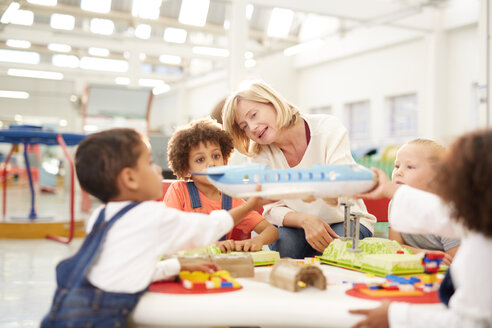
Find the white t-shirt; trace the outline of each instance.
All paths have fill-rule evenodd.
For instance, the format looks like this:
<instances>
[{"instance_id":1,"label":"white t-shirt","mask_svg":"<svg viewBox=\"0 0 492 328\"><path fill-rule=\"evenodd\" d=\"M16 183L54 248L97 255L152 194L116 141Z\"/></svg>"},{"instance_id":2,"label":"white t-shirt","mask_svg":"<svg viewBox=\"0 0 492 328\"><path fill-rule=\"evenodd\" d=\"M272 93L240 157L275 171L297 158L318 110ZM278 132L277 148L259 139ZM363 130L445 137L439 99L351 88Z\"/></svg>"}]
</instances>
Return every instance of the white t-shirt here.
<instances>
[{"instance_id":1,"label":"white t-shirt","mask_svg":"<svg viewBox=\"0 0 492 328\"><path fill-rule=\"evenodd\" d=\"M182 212L165 206L163 202L147 201L136 206L115 222L108 232L97 256L88 272L88 279L93 285L109 292L133 293L143 290L153 281L179 272L179 264L175 259L156 269L156 265L163 255L171 255L180 250L205 246L217 240L233 228L233 221L227 210L213 211L210 215ZM121 209L131 202L111 202L106 205L105 221L109 220ZM87 226L87 232L90 232L103 206L101 206L92 213Z\"/></svg>"},{"instance_id":2,"label":"white t-shirt","mask_svg":"<svg viewBox=\"0 0 492 328\"><path fill-rule=\"evenodd\" d=\"M492 252L492 239L477 232L468 231L461 225L451 219L450 209L436 195L407 186L403 186L398 189L393 198L389 219L394 230L412 233L431 233L449 237L461 237L461 244L450 267L452 280L455 288L455 292L449 301L449 308L438 311L421 308L404 303L391 303L389 310L389 317L390 327L427 327L442 328L463 327L471 328L480 327L492 327L492 261L490 260Z\"/></svg>"}]
</instances>

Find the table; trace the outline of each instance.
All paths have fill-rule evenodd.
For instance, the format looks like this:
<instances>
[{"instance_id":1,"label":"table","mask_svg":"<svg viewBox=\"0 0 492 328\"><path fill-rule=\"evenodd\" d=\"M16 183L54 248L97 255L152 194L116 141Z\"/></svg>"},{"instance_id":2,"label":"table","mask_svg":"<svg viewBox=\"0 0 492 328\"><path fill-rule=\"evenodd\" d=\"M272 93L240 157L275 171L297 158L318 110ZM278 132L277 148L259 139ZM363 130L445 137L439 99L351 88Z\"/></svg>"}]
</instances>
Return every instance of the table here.
<instances>
[{"instance_id":1,"label":"table","mask_svg":"<svg viewBox=\"0 0 492 328\"><path fill-rule=\"evenodd\" d=\"M70 146L79 144L86 134L64 133L43 130L41 126L25 125L12 125L7 129L0 130L0 142L5 143L11 143L12 147L6 158L5 165L2 173L4 184L3 182L2 213L5 219L6 212L7 165L16 146L21 143L24 145L24 158L29 182L31 197L31 206L28 220L34 220L38 217L35 208L35 195L28 156L27 155L27 145L43 144L46 145L60 145L69 164L71 169L70 209L70 230L68 238L48 235L47 238L55 240L64 243L68 243L72 240L74 233L74 166L73 161L67 149L67 145Z\"/></svg>"},{"instance_id":2,"label":"table","mask_svg":"<svg viewBox=\"0 0 492 328\"><path fill-rule=\"evenodd\" d=\"M137 306L130 320L130 327L138 328L163 327L215 327L219 326L264 327L350 327L363 317L349 314L347 310L357 308L372 308L378 306L379 302L347 296L344 292L352 287L351 282L369 283L374 282L383 282L385 278L369 277L363 273L323 264L320 267L327 279L328 286L324 291L311 287L296 293L273 287L268 283L271 267L255 267L255 278L235 278L244 287L239 291L217 294L201 294L187 295L154 293L148 292L144 294ZM444 308L442 304L418 305L437 309Z\"/></svg>"}]
</instances>

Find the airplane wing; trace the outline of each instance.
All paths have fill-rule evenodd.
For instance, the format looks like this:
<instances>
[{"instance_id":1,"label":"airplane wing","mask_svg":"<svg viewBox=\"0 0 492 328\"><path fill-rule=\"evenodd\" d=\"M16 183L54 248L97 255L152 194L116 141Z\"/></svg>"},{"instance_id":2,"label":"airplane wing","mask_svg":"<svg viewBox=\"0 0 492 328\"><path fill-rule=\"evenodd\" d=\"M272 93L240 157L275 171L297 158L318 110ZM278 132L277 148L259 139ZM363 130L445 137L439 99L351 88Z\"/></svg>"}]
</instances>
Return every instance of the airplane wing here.
<instances>
[{"instance_id":1,"label":"airplane wing","mask_svg":"<svg viewBox=\"0 0 492 328\"><path fill-rule=\"evenodd\" d=\"M314 193L314 190L302 190L296 189L298 190L270 190L249 192L245 192L235 195L235 197L240 198L261 197L267 199L273 200L292 199L307 199L313 197Z\"/></svg>"}]
</instances>

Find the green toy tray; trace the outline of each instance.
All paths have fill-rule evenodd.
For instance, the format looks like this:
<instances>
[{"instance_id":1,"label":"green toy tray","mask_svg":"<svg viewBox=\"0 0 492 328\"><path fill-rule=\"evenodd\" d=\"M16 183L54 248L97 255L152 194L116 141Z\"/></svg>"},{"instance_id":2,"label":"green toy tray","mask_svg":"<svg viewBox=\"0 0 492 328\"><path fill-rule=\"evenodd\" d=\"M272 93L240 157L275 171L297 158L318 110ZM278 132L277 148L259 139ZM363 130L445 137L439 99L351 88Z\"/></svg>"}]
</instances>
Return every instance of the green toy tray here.
<instances>
[{"instance_id":1,"label":"green toy tray","mask_svg":"<svg viewBox=\"0 0 492 328\"><path fill-rule=\"evenodd\" d=\"M389 274L396 275L400 275L404 276L409 275L424 274L424 267L418 269L410 270L403 270L387 271L371 266L367 265L360 267L355 266L337 262L331 261L324 259L320 256L316 256L321 262L327 264L344 268L362 272L367 273L373 274L379 276L384 277ZM441 265L439 272L445 272L449 267L445 265Z\"/></svg>"}]
</instances>

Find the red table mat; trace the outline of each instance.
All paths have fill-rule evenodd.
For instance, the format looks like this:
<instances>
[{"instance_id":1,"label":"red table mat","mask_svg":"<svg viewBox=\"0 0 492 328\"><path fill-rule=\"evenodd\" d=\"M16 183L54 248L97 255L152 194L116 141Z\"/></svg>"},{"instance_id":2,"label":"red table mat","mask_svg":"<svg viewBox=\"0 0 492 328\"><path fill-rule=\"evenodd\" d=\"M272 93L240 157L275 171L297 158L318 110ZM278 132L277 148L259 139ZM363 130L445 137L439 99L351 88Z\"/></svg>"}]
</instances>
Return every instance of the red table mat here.
<instances>
[{"instance_id":1,"label":"red table mat","mask_svg":"<svg viewBox=\"0 0 492 328\"><path fill-rule=\"evenodd\" d=\"M203 294L224 293L236 291L242 289L242 287L236 288L222 288L212 289L200 288L188 289L184 288L181 282L171 281L166 281L162 282L155 282L151 284L148 290L150 292L160 293L181 294Z\"/></svg>"},{"instance_id":2,"label":"red table mat","mask_svg":"<svg viewBox=\"0 0 492 328\"><path fill-rule=\"evenodd\" d=\"M420 293L414 293L419 295L408 295L408 292L380 293L373 293L370 295L364 292L364 290L359 288L353 288L346 291L346 294L352 296L365 299L382 301L383 300L395 301L413 303L420 304L441 303L437 291L427 292L416 290L417 292L420 291Z\"/></svg>"}]
</instances>

